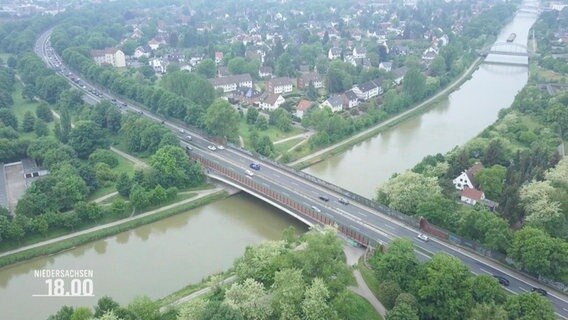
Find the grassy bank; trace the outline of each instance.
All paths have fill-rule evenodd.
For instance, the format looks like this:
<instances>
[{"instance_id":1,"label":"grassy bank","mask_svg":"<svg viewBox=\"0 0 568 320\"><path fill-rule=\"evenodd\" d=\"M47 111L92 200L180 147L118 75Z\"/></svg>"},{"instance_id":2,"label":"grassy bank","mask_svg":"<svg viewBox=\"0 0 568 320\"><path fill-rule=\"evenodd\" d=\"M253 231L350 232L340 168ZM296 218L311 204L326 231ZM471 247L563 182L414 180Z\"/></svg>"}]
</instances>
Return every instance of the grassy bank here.
<instances>
[{"instance_id":1,"label":"grassy bank","mask_svg":"<svg viewBox=\"0 0 568 320\"><path fill-rule=\"evenodd\" d=\"M226 192L222 191L204 197L191 202L187 203L143 217L125 222L121 224L78 236L55 243L27 250L0 258L0 267L2 267L36 257L53 254L76 247L83 244L94 241L145 225L186 211L226 197Z\"/></svg>"},{"instance_id":2,"label":"grassy bank","mask_svg":"<svg viewBox=\"0 0 568 320\"><path fill-rule=\"evenodd\" d=\"M476 60L464 77L452 83L440 91L449 90L442 94L438 93L439 96L429 102L424 104L421 102L416 105L397 115L391 117L378 124L373 128L363 134L357 133L350 137L348 137L337 143L336 146L325 152L309 159L292 165L295 169L302 169L308 167L335 155L343 152L355 145L368 139L395 126L408 119L426 112L449 96L453 92L461 86L465 82L471 78L471 74L476 70L481 60ZM315 153L319 150L314 150L310 153ZM330 146L319 149L322 150ZM360 137L356 135L361 134Z\"/></svg>"}]
</instances>

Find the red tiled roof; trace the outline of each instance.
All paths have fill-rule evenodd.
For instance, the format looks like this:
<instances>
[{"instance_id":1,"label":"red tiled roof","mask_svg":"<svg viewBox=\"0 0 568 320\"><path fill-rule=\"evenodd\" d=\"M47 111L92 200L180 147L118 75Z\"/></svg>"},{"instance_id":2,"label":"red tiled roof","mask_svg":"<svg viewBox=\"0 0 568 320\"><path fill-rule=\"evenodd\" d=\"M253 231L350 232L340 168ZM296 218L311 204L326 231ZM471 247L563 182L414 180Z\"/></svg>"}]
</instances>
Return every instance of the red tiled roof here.
<instances>
[{"instance_id":1,"label":"red tiled roof","mask_svg":"<svg viewBox=\"0 0 568 320\"><path fill-rule=\"evenodd\" d=\"M461 193L461 196L477 201L482 201L480 200L484 197L484 193L481 191L474 188L465 187Z\"/></svg>"},{"instance_id":2,"label":"red tiled roof","mask_svg":"<svg viewBox=\"0 0 568 320\"><path fill-rule=\"evenodd\" d=\"M312 104L312 102L308 100L302 99L298 104L296 108L298 111L302 111L304 112L309 109Z\"/></svg>"},{"instance_id":3,"label":"red tiled roof","mask_svg":"<svg viewBox=\"0 0 568 320\"><path fill-rule=\"evenodd\" d=\"M474 179L473 179L478 172L483 169L484 169L484 166L479 162L476 163L466 171L466 174L471 182L474 183Z\"/></svg>"}]
</instances>

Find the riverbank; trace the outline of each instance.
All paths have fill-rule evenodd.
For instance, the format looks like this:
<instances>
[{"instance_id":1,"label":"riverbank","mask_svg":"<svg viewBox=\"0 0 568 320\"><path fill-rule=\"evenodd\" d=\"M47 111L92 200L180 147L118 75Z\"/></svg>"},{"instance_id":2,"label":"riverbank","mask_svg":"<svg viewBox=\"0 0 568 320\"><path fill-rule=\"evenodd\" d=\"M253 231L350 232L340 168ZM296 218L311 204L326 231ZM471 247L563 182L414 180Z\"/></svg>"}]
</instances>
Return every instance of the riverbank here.
<instances>
[{"instance_id":1,"label":"riverbank","mask_svg":"<svg viewBox=\"0 0 568 320\"><path fill-rule=\"evenodd\" d=\"M480 56L472 64L461 76L445 88L433 96L411 108L391 118L342 141L289 163L287 164L297 169L302 169L322 161L330 157L343 152L350 147L356 144L366 140L408 119L424 112L439 102L439 100L445 98L464 83L476 69L481 62Z\"/></svg>"},{"instance_id":2,"label":"riverbank","mask_svg":"<svg viewBox=\"0 0 568 320\"><path fill-rule=\"evenodd\" d=\"M24 247L0 254L0 268L36 257L55 254L89 242L97 240L139 227L177 214L227 197L228 193L220 188L216 188L198 193L195 197L177 202L142 214L77 232Z\"/></svg>"}]
</instances>

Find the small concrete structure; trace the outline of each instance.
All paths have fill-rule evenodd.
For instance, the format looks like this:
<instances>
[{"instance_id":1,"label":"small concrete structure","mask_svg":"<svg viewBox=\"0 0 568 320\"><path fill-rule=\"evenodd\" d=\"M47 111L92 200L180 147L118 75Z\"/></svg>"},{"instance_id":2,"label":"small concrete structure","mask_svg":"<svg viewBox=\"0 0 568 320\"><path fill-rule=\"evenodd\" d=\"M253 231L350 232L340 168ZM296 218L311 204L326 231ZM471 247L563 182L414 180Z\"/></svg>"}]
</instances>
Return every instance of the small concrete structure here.
<instances>
[{"instance_id":1,"label":"small concrete structure","mask_svg":"<svg viewBox=\"0 0 568 320\"><path fill-rule=\"evenodd\" d=\"M0 173L0 205L8 209L13 214L19 199L23 196L27 188L36 180L40 177L48 174L48 171L37 167L36 163L30 159L23 159L22 161L1 165Z\"/></svg>"}]
</instances>

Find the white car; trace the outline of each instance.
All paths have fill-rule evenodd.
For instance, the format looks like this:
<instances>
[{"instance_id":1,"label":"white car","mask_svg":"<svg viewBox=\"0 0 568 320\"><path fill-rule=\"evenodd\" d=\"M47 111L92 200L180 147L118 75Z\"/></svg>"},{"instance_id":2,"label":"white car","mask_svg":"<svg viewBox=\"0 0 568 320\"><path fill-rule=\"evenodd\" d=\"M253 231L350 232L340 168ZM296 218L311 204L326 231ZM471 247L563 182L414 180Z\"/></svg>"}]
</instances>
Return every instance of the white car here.
<instances>
[{"instance_id":1,"label":"white car","mask_svg":"<svg viewBox=\"0 0 568 320\"><path fill-rule=\"evenodd\" d=\"M215 146L211 145L210 144L207 148L212 151L215 151L217 148Z\"/></svg>"},{"instance_id":2,"label":"white car","mask_svg":"<svg viewBox=\"0 0 568 320\"><path fill-rule=\"evenodd\" d=\"M187 140L191 141L192 140L192 136L188 135L186 136Z\"/></svg>"},{"instance_id":3,"label":"white car","mask_svg":"<svg viewBox=\"0 0 568 320\"><path fill-rule=\"evenodd\" d=\"M319 213L322 211L317 207L315 206L311 206L312 209L317 212Z\"/></svg>"},{"instance_id":4,"label":"white car","mask_svg":"<svg viewBox=\"0 0 568 320\"><path fill-rule=\"evenodd\" d=\"M225 149L223 145L219 145L218 144L217 149L222 150L224 150Z\"/></svg>"},{"instance_id":5,"label":"white car","mask_svg":"<svg viewBox=\"0 0 568 320\"><path fill-rule=\"evenodd\" d=\"M185 130L180 128L179 131L179 132L183 134L184 132L185 134Z\"/></svg>"},{"instance_id":6,"label":"white car","mask_svg":"<svg viewBox=\"0 0 568 320\"><path fill-rule=\"evenodd\" d=\"M255 174L251 171L247 169L246 171L245 169L245 174L250 177L253 177L254 175Z\"/></svg>"},{"instance_id":7,"label":"white car","mask_svg":"<svg viewBox=\"0 0 568 320\"><path fill-rule=\"evenodd\" d=\"M417 238L425 242L429 241L429 237L427 235L423 234L419 234L418 233Z\"/></svg>"}]
</instances>

